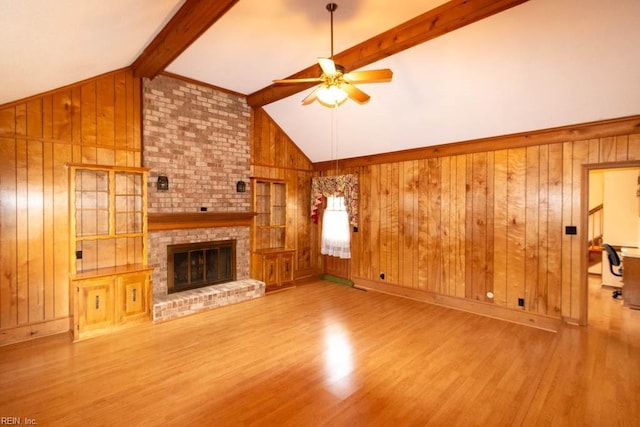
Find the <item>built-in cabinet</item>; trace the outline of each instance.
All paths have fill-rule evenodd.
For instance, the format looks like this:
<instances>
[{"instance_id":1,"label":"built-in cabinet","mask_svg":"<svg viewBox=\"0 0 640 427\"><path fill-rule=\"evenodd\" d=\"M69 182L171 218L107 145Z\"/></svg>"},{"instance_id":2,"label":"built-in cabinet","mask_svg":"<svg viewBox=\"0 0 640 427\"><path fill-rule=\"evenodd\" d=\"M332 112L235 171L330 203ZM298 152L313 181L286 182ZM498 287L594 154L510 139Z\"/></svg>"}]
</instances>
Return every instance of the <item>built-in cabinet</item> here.
<instances>
[{"instance_id":1,"label":"built-in cabinet","mask_svg":"<svg viewBox=\"0 0 640 427\"><path fill-rule=\"evenodd\" d=\"M622 288L622 298L624 302L624 305L635 309L640 309L640 249L636 248L622 248L623 280L624 284Z\"/></svg>"},{"instance_id":2,"label":"built-in cabinet","mask_svg":"<svg viewBox=\"0 0 640 427\"><path fill-rule=\"evenodd\" d=\"M253 221L252 230L252 245L251 268L252 277L265 282L267 292L273 290L289 286L294 282L294 262L295 250L287 247L287 188L285 182L268 180L254 179L252 183L253 197L253 209L256 214Z\"/></svg>"},{"instance_id":3,"label":"built-in cabinet","mask_svg":"<svg viewBox=\"0 0 640 427\"><path fill-rule=\"evenodd\" d=\"M262 265L262 279L265 283L265 287L279 287L292 282L294 280L293 271L293 262L295 251L293 250L280 249L264 250L257 253L258 256Z\"/></svg>"},{"instance_id":4,"label":"built-in cabinet","mask_svg":"<svg viewBox=\"0 0 640 427\"><path fill-rule=\"evenodd\" d=\"M146 242L147 238L147 169L101 166L71 165L69 178L70 210L70 283L73 339L77 340L104 333L149 319L151 306L151 269L147 264Z\"/></svg>"}]
</instances>

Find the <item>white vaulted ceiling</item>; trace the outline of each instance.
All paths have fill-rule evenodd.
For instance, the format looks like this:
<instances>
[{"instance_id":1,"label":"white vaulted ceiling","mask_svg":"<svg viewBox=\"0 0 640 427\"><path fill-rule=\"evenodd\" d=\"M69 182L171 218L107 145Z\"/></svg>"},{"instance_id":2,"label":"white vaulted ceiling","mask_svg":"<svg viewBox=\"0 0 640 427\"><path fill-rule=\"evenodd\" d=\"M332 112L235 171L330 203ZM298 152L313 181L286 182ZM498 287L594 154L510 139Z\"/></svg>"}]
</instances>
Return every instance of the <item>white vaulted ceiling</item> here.
<instances>
[{"instance_id":1,"label":"white vaulted ceiling","mask_svg":"<svg viewBox=\"0 0 640 427\"><path fill-rule=\"evenodd\" d=\"M640 0L532 0L368 65L361 69L392 68L393 82L358 86L372 96L370 102L361 106L350 101L333 111L316 103L303 107L300 103L310 88L263 107L313 161L360 156L640 114L640 25ZM58 0L0 0L0 104L6 103L131 65L184 2L175 0ZM169 72L247 95L269 86L274 79L285 78L315 63L318 56L330 56L329 13L325 10L326 0L240 0L165 69ZM340 0L334 16L336 54L444 3L440 0L413 1L407 0Z\"/></svg>"}]
</instances>

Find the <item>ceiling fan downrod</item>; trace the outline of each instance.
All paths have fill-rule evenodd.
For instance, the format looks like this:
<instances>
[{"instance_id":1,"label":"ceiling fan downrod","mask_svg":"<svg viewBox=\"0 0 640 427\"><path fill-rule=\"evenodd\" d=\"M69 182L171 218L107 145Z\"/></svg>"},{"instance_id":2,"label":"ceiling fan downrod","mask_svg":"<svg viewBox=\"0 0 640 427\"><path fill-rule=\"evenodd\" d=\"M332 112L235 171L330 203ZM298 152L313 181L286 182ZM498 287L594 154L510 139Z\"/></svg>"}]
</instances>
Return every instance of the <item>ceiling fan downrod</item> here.
<instances>
[{"instance_id":1,"label":"ceiling fan downrod","mask_svg":"<svg viewBox=\"0 0 640 427\"><path fill-rule=\"evenodd\" d=\"M334 40L333 19L333 12L337 9L338 5L335 3L329 3L326 5L326 9L330 12L331 20L330 18L331 36L331 54L330 58L333 59L334 53Z\"/></svg>"}]
</instances>

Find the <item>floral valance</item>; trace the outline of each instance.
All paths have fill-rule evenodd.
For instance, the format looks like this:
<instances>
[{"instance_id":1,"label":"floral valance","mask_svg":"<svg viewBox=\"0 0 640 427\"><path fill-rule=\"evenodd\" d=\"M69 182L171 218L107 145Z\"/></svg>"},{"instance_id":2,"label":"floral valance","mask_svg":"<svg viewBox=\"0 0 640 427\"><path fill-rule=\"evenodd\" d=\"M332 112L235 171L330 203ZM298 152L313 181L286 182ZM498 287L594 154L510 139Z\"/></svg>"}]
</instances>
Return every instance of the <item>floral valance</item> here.
<instances>
[{"instance_id":1,"label":"floral valance","mask_svg":"<svg viewBox=\"0 0 640 427\"><path fill-rule=\"evenodd\" d=\"M346 209L351 226L358 226L358 176L354 174L347 175L320 177L312 178L311 201L311 217L315 224L318 222L318 209L322 202L322 198L334 195L340 195L344 196Z\"/></svg>"}]
</instances>

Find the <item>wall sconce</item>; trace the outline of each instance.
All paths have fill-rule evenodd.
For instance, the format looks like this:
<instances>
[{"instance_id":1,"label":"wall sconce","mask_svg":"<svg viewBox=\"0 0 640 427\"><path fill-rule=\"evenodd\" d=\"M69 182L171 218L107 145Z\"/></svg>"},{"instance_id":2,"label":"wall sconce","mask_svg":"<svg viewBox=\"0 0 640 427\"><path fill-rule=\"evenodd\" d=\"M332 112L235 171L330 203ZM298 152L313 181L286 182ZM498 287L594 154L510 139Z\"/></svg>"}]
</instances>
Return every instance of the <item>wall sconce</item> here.
<instances>
[{"instance_id":1,"label":"wall sconce","mask_svg":"<svg viewBox=\"0 0 640 427\"><path fill-rule=\"evenodd\" d=\"M236 191L239 192L246 192L246 183L243 181L241 180L237 182L236 187Z\"/></svg>"},{"instance_id":2,"label":"wall sconce","mask_svg":"<svg viewBox=\"0 0 640 427\"><path fill-rule=\"evenodd\" d=\"M169 184L168 177L166 176L158 176L157 181L157 190L164 191L168 190L169 188Z\"/></svg>"}]
</instances>

